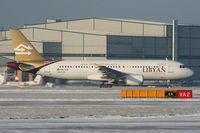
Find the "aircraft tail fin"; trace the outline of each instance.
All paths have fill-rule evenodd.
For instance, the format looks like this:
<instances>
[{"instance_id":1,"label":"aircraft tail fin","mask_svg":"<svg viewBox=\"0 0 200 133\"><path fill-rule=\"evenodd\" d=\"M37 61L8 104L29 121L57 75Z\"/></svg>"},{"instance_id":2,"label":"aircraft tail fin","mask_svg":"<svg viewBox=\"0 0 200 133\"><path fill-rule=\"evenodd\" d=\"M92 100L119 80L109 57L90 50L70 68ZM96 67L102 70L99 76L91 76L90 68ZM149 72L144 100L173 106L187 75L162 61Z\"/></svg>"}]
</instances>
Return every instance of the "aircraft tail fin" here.
<instances>
[{"instance_id":1,"label":"aircraft tail fin","mask_svg":"<svg viewBox=\"0 0 200 133\"><path fill-rule=\"evenodd\" d=\"M21 63L30 62L36 62L44 61L48 60L46 59L39 54L38 52L29 41L21 32L22 31L16 30L10 30L12 41L12 45L13 45L16 58L15 59L16 61Z\"/></svg>"}]
</instances>

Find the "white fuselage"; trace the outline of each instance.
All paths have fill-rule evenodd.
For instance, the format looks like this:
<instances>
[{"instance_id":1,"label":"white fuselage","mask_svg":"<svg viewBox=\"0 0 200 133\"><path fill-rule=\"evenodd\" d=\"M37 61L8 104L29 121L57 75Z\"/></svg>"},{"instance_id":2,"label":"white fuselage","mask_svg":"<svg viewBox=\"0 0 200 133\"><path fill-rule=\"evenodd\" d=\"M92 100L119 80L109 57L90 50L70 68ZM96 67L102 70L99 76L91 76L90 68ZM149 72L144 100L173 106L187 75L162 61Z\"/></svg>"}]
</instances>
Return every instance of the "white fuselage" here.
<instances>
[{"instance_id":1,"label":"white fuselage","mask_svg":"<svg viewBox=\"0 0 200 133\"><path fill-rule=\"evenodd\" d=\"M184 68L183 64L179 62L174 61L162 60L62 60L64 61L59 61L46 66L41 69L37 72L37 74L50 77L66 79L88 79L88 76L100 73L98 65L99 66L105 66L111 69L113 69L123 73L130 74L138 74L143 76L144 80L165 80L180 79L189 77L193 75L193 71L188 68Z\"/></svg>"}]
</instances>

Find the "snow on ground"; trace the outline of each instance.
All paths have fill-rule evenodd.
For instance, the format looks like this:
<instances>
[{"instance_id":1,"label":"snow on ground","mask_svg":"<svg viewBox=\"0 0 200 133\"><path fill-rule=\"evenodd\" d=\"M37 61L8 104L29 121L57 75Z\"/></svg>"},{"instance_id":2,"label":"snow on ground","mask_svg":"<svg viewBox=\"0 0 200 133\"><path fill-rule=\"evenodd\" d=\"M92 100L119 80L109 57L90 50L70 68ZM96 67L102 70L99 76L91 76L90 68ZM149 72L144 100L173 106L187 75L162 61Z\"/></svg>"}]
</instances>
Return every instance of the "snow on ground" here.
<instances>
[{"instance_id":1,"label":"snow on ground","mask_svg":"<svg viewBox=\"0 0 200 133\"><path fill-rule=\"evenodd\" d=\"M21 88L0 87L0 132L8 133L11 132L21 133L30 132L34 133L37 132L52 132L52 133L56 132L63 133L67 132L78 133L98 133L115 132L119 133L124 132L128 133L137 132L141 133L145 132L156 133L162 132L166 133L171 132L186 133L190 132L194 133L200 132L200 88L196 87L175 87L172 89L192 89L194 98L192 99L172 99L150 98L120 99L120 89L123 87L102 88L91 86L57 86L54 88L37 87ZM139 87L126 87L125 88L136 89ZM167 89L162 87L157 89ZM144 89L148 87L140 87Z\"/></svg>"},{"instance_id":2,"label":"snow on ground","mask_svg":"<svg viewBox=\"0 0 200 133\"><path fill-rule=\"evenodd\" d=\"M9 119L4 119L0 121L0 132L4 132L8 133L11 132L22 133L29 132L33 133L38 132L46 133L53 132L63 133L67 132L76 133L106 133L111 132L120 133L124 132L129 133L135 132L144 133L166 133L170 132L179 133L186 133L190 132L195 133L200 133L200 114L195 115L184 115L174 116L140 117L131 117L113 116L91 117L72 117L61 119L13 119L7 120Z\"/></svg>"}]
</instances>

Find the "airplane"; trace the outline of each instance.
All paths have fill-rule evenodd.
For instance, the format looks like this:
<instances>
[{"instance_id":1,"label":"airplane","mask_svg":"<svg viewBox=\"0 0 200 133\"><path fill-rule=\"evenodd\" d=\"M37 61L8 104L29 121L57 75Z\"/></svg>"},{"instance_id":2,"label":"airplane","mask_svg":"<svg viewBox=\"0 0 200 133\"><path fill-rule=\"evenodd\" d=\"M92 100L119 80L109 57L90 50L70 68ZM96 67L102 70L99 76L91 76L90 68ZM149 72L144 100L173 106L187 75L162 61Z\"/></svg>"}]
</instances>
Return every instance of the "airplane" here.
<instances>
[{"instance_id":1,"label":"airplane","mask_svg":"<svg viewBox=\"0 0 200 133\"><path fill-rule=\"evenodd\" d=\"M99 87L112 87L113 84L122 85L138 86L142 84L144 80L170 80L181 79L190 77L195 73L191 69L187 68L181 63L176 61L166 60L60 60L56 61L47 59L41 56L38 52L24 35L18 30L10 30L11 35L12 43L16 57L14 62L8 62L6 66L13 68L26 72L28 72L44 76L56 78L78 80L90 80L99 81L103 83Z\"/></svg>"},{"instance_id":2,"label":"airplane","mask_svg":"<svg viewBox=\"0 0 200 133\"><path fill-rule=\"evenodd\" d=\"M22 87L29 86L37 86L42 85L42 76L41 75L37 75L33 81L18 82L14 81L7 82L3 85L10 86Z\"/></svg>"}]
</instances>

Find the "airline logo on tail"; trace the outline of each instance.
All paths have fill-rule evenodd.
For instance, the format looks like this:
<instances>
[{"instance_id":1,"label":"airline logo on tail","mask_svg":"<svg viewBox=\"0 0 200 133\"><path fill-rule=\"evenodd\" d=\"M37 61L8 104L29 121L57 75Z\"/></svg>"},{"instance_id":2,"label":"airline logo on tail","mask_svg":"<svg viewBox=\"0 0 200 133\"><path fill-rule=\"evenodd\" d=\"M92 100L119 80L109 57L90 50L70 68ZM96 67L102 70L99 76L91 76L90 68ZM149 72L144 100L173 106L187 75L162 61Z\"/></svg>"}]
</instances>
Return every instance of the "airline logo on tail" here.
<instances>
[{"instance_id":1,"label":"airline logo on tail","mask_svg":"<svg viewBox=\"0 0 200 133\"><path fill-rule=\"evenodd\" d=\"M33 52L29 51L33 49L31 46L23 44L18 45L15 49L14 48L15 54L22 55L31 55L32 53Z\"/></svg>"}]
</instances>

